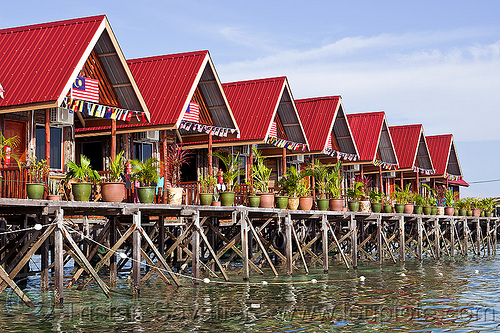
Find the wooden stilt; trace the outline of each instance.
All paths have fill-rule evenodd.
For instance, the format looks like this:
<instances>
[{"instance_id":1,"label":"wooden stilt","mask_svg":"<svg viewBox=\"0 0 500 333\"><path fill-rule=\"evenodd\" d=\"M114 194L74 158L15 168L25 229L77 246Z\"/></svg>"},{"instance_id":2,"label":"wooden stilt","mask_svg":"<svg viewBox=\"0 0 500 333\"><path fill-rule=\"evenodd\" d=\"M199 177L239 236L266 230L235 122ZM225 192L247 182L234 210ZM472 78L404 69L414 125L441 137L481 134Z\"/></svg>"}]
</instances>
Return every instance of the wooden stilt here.
<instances>
[{"instance_id":1,"label":"wooden stilt","mask_svg":"<svg viewBox=\"0 0 500 333\"><path fill-rule=\"evenodd\" d=\"M400 216L399 219L399 260L401 263L405 262L405 255L406 257L405 250L405 225L404 216Z\"/></svg>"},{"instance_id":2,"label":"wooden stilt","mask_svg":"<svg viewBox=\"0 0 500 333\"><path fill-rule=\"evenodd\" d=\"M199 266L200 254L200 233L199 216L199 212L196 211L192 216L193 224L194 228L192 236L192 270L193 284L198 286L199 282L200 272Z\"/></svg>"},{"instance_id":3,"label":"wooden stilt","mask_svg":"<svg viewBox=\"0 0 500 333\"><path fill-rule=\"evenodd\" d=\"M110 287L112 288L116 288L117 286L117 262L116 255L112 255L109 260L110 264ZM110 223L110 233L109 238L111 246L115 244L117 240L117 234L116 217L112 217Z\"/></svg>"},{"instance_id":4,"label":"wooden stilt","mask_svg":"<svg viewBox=\"0 0 500 333\"><path fill-rule=\"evenodd\" d=\"M45 240L42 245L41 248L41 275L40 288L42 293L47 292L49 287L49 240ZM49 224L49 215L48 217L47 215L43 217L45 226Z\"/></svg>"},{"instance_id":5,"label":"wooden stilt","mask_svg":"<svg viewBox=\"0 0 500 333\"><path fill-rule=\"evenodd\" d=\"M322 237L323 267L323 271L324 273L328 273L329 267L329 263L328 252L329 248L328 243L328 228L327 224L328 222L327 217L326 215L322 215Z\"/></svg>"},{"instance_id":6,"label":"wooden stilt","mask_svg":"<svg viewBox=\"0 0 500 333\"><path fill-rule=\"evenodd\" d=\"M487 255L490 256L491 254L491 239L490 224L490 220L488 219L487 218L486 223L487 245Z\"/></svg>"},{"instance_id":7,"label":"wooden stilt","mask_svg":"<svg viewBox=\"0 0 500 333\"><path fill-rule=\"evenodd\" d=\"M4 281L19 297L26 305L30 307L34 307L34 305L30 299L26 296L13 280L9 277L7 273L3 268L4 267L0 266L0 279Z\"/></svg>"},{"instance_id":8,"label":"wooden stilt","mask_svg":"<svg viewBox=\"0 0 500 333\"><path fill-rule=\"evenodd\" d=\"M439 222L439 218L434 218L434 227L435 253L435 259L438 260L439 260L440 256L440 236L439 227L440 229Z\"/></svg>"},{"instance_id":9,"label":"wooden stilt","mask_svg":"<svg viewBox=\"0 0 500 333\"><path fill-rule=\"evenodd\" d=\"M278 273L267 252L266 249L263 244L259 234L257 233L248 217L246 212L242 212L242 215L243 213L245 219L246 219L251 231L255 237L256 240L260 248L271 268L276 277L277 275L278 277Z\"/></svg>"},{"instance_id":10,"label":"wooden stilt","mask_svg":"<svg viewBox=\"0 0 500 333\"><path fill-rule=\"evenodd\" d=\"M338 251L340 254L343 261L346 266L347 269L351 268L350 267L347 258L344 253L344 252L340 246L340 244L338 240L330 223L327 220L327 224L329 228L331 234L334 241L335 246L336 246Z\"/></svg>"},{"instance_id":11,"label":"wooden stilt","mask_svg":"<svg viewBox=\"0 0 500 333\"><path fill-rule=\"evenodd\" d=\"M159 218L158 225L159 223L158 233L159 231L158 238L158 249L161 256L163 256L165 251L165 225L164 216L160 216Z\"/></svg>"},{"instance_id":12,"label":"wooden stilt","mask_svg":"<svg viewBox=\"0 0 500 333\"><path fill-rule=\"evenodd\" d=\"M300 256L306 272L306 274L309 274L309 272L305 258L302 251L300 242L297 235L297 234L292 222L291 227L292 231L298 250L298 252ZM292 261L293 263L293 259L292 257Z\"/></svg>"},{"instance_id":13,"label":"wooden stilt","mask_svg":"<svg viewBox=\"0 0 500 333\"><path fill-rule=\"evenodd\" d=\"M469 233L468 222L467 218L464 218L463 223L463 252L465 257L469 256L468 255L468 245Z\"/></svg>"},{"instance_id":14,"label":"wooden stilt","mask_svg":"<svg viewBox=\"0 0 500 333\"><path fill-rule=\"evenodd\" d=\"M56 214L57 225L54 231L54 261L55 279L54 302L56 307L63 307L63 265L63 237L62 233L63 219L64 214L62 209L59 209Z\"/></svg>"},{"instance_id":15,"label":"wooden stilt","mask_svg":"<svg viewBox=\"0 0 500 333\"><path fill-rule=\"evenodd\" d=\"M480 218L477 218L476 221L476 241L477 253L479 257L481 254L481 243L482 235L480 223Z\"/></svg>"},{"instance_id":16,"label":"wooden stilt","mask_svg":"<svg viewBox=\"0 0 500 333\"><path fill-rule=\"evenodd\" d=\"M285 248L286 264L287 275L292 275L293 271L292 250L292 221L289 214L287 214L284 219L285 219L285 224L286 246ZM286 155L283 156L285 157L284 164L286 160Z\"/></svg>"},{"instance_id":17,"label":"wooden stilt","mask_svg":"<svg viewBox=\"0 0 500 333\"><path fill-rule=\"evenodd\" d=\"M357 251L358 246L357 241L357 220L356 222L355 217L352 213L352 215L350 215L350 224L349 228L351 232L351 248L352 252L351 254L352 258L351 259L353 268L357 269L357 255L358 249Z\"/></svg>"},{"instance_id":18,"label":"wooden stilt","mask_svg":"<svg viewBox=\"0 0 500 333\"><path fill-rule=\"evenodd\" d=\"M450 253L453 258L455 255L455 220L452 216L450 219L450 240L451 246Z\"/></svg>"},{"instance_id":19,"label":"wooden stilt","mask_svg":"<svg viewBox=\"0 0 500 333\"><path fill-rule=\"evenodd\" d=\"M241 242L241 251L243 276L243 280L249 280L249 271L248 238L248 228L247 221L245 218L241 218L241 222L240 226L241 230L240 232Z\"/></svg>"},{"instance_id":20,"label":"wooden stilt","mask_svg":"<svg viewBox=\"0 0 500 333\"><path fill-rule=\"evenodd\" d=\"M138 211L133 214L133 222L135 229L132 234L133 236L133 241L132 260L133 258L132 267L132 278L133 298L140 298L141 278L140 264L141 262L141 236L139 230L138 230L141 226L141 213L142 212Z\"/></svg>"},{"instance_id":21,"label":"wooden stilt","mask_svg":"<svg viewBox=\"0 0 500 333\"><path fill-rule=\"evenodd\" d=\"M498 219L495 219L494 223L493 238L493 252L496 256L497 252L497 233Z\"/></svg>"},{"instance_id":22,"label":"wooden stilt","mask_svg":"<svg viewBox=\"0 0 500 333\"><path fill-rule=\"evenodd\" d=\"M382 217L379 215L377 218L377 259L379 264L381 265L383 262L383 249L382 230Z\"/></svg>"}]
</instances>

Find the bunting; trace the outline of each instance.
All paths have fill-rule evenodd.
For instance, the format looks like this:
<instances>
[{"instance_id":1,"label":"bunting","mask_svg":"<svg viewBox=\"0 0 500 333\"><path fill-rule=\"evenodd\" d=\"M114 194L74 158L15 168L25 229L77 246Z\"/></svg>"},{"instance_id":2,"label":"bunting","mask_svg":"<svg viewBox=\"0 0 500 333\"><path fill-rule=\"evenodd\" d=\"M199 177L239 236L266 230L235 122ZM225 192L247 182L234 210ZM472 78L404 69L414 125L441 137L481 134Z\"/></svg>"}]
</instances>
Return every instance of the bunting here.
<instances>
[{"instance_id":1,"label":"bunting","mask_svg":"<svg viewBox=\"0 0 500 333\"><path fill-rule=\"evenodd\" d=\"M373 161L373 165L377 166L381 166L384 169L389 170L396 169L397 165L395 164L390 163L381 161L381 160L376 159Z\"/></svg>"},{"instance_id":2,"label":"bunting","mask_svg":"<svg viewBox=\"0 0 500 333\"><path fill-rule=\"evenodd\" d=\"M223 137L227 137L229 133L233 134L236 133L238 139L240 136L240 131L233 128L227 128L210 125L206 125L188 121L182 119L178 129L182 129L188 132L194 132L210 134L210 133L214 136Z\"/></svg>"},{"instance_id":3,"label":"bunting","mask_svg":"<svg viewBox=\"0 0 500 333\"><path fill-rule=\"evenodd\" d=\"M357 161L360 157L356 154L351 154L337 151L328 146L323 149L323 153L328 156L335 157L340 160L349 161Z\"/></svg>"},{"instance_id":4,"label":"bunting","mask_svg":"<svg viewBox=\"0 0 500 333\"><path fill-rule=\"evenodd\" d=\"M269 136L266 140L266 143L281 148L285 148L291 150L296 150L300 149L304 152L307 148L307 144L298 143L274 137Z\"/></svg>"},{"instance_id":5,"label":"bunting","mask_svg":"<svg viewBox=\"0 0 500 333\"><path fill-rule=\"evenodd\" d=\"M93 117L110 119L114 119L122 121L129 122L134 115L138 121L143 123L147 122L147 120L144 112L140 111L135 111L118 108L81 100L68 97L65 97L61 105L62 108L68 109L70 113L78 111L85 115Z\"/></svg>"},{"instance_id":6,"label":"bunting","mask_svg":"<svg viewBox=\"0 0 500 333\"><path fill-rule=\"evenodd\" d=\"M448 173L445 173L444 176L444 178L448 180L455 181L462 180L462 176L458 175L452 175Z\"/></svg>"},{"instance_id":7,"label":"bunting","mask_svg":"<svg viewBox=\"0 0 500 333\"><path fill-rule=\"evenodd\" d=\"M432 175L436 172L435 171L434 169L425 169L414 166L413 165L412 169L414 172L423 174L428 175Z\"/></svg>"}]
</instances>

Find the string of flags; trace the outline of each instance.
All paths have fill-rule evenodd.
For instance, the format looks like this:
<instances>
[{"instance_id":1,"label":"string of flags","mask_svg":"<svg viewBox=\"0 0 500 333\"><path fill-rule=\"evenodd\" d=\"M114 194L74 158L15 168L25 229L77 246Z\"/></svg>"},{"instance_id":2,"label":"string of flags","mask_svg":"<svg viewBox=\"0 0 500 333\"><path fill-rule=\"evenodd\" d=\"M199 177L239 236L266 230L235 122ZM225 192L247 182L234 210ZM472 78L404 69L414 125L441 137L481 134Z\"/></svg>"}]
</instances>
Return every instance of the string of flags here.
<instances>
[{"instance_id":1,"label":"string of flags","mask_svg":"<svg viewBox=\"0 0 500 333\"><path fill-rule=\"evenodd\" d=\"M237 138L240 138L240 134L239 130L232 128L227 128L210 125L206 125L188 121L182 119L179 128L189 132L196 132L200 133L204 132L208 134L212 133L212 135L220 137L227 137L229 132L232 134L237 133Z\"/></svg>"},{"instance_id":2,"label":"string of flags","mask_svg":"<svg viewBox=\"0 0 500 333\"><path fill-rule=\"evenodd\" d=\"M444 176L447 180L455 181L462 180L462 176L456 175L452 175L448 173L445 173Z\"/></svg>"},{"instance_id":3,"label":"string of flags","mask_svg":"<svg viewBox=\"0 0 500 333\"><path fill-rule=\"evenodd\" d=\"M307 146L306 144L298 143L274 137L269 136L266 140L266 143L280 148L285 148L291 150L296 150L300 149L304 152L306 150Z\"/></svg>"},{"instance_id":4,"label":"string of flags","mask_svg":"<svg viewBox=\"0 0 500 333\"><path fill-rule=\"evenodd\" d=\"M376 166L380 166L385 169L388 170L396 169L397 165L395 164L390 163L381 161L382 160L375 159L373 162L374 165Z\"/></svg>"},{"instance_id":5,"label":"string of flags","mask_svg":"<svg viewBox=\"0 0 500 333\"><path fill-rule=\"evenodd\" d=\"M114 119L122 121L129 122L133 117L139 122L145 123L147 120L144 112L140 111L136 111L128 110L116 107L107 106L99 104L78 99L73 99L69 97L65 97L62 103L61 107L67 109L70 113L78 111L83 114L94 117L101 118L110 119Z\"/></svg>"},{"instance_id":6,"label":"string of flags","mask_svg":"<svg viewBox=\"0 0 500 333\"><path fill-rule=\"evenodd\" d=\"M330 147L325 147L323 151L323 153L330 156L335 157L340 160L341 159L345 160L346 161L355 161L359 159L359 156L356 154L352 154L341 152L338 151L333 149Z\"/></svg>"},{"instance_id":7,"label":"string of flags","mask_svg":"<svg viewBox=\"0 0 500 333\"><path fill-rule=\"evenodd\" d=\"M419 168L420 167L413 166L412 169L414 172L423 174L427 175L431 175L435 173L435 170Z\"/></svg>"}]
</instances>

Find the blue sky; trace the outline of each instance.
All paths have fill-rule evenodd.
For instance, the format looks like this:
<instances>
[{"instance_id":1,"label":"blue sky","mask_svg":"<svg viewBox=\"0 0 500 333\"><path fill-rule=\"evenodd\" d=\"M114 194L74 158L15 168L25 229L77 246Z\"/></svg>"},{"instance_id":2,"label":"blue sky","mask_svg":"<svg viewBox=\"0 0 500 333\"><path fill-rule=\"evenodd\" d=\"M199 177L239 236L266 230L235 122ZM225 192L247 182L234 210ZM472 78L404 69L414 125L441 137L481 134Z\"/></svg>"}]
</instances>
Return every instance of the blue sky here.
<instances>
[{"instance_id":1,"label":"blue sky","mask_svg":"<svg viewBox=\"0 0 500 333\"><path fill-rule=\"evenodd\" d=\"M465 180L473 184L462 192L463 196L500 196L500 182L472 183L479 181L499 179L500 145L499 117L500 97L500 2L493 1L273 1L68 1L19 1L3 2L0 11L0 28L10 27L106 13L126 58L132 58L206 49L210 52L222 82L283 75L287 76L295 98L341 94L346 113L386 110L389 125L422 123L426 135L453 133Z\"/></svg>"}]
</instances>

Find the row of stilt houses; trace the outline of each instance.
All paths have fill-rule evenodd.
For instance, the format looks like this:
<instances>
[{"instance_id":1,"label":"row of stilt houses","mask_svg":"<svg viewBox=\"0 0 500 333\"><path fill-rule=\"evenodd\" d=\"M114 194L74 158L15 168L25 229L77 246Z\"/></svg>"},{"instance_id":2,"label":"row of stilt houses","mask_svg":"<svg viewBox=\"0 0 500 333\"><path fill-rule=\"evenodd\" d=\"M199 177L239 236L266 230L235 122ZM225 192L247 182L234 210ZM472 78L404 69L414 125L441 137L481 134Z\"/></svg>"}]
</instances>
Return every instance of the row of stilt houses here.
<instances>
[{"instance_id":1,"label":"row of stilt houses","mask_svg":"<svg viewBox=\"0 0 500 333\"><path fill-rule=\"evenodd\" d=\"M17 135L21 142L16 149L22 163L33 156L46 160L54 174L65 174L68 160L76 161L81 154L89 157L94 168L102 172L117 152L125 151L125 158L144 160L152 156L165 160L167 145L176 144L193 152L190 165L183 170L183 181L196 182L199 176L219 171L218 159L212 159L211 152L216 149L239 153L246 166L251 165L251 147L256 146L268 158L266 163L272 170L271 184L276 183L290 165L303 165L317 159L330 165L342 160L348 180L357 175L371 177L374 185L388 195L396 185L429 183L450 186L458 193L458 186L467 186L463 179L452 135L425 136L422 125L389 126L385 112L345 113L340 95L295 100L286 76L227 83L221 83L209 52L201 51L126 60L106 17L96 16L0 30L0 83L4 91L0 100L1 133L7 138ZM24 178L12 163L2 167L2 196L24 198L24 191L17 182ZM94 82L98 83L98 92L88 96L79 94L78 85L84 81L88 86Z\"/></svg>"}]
</instances>

